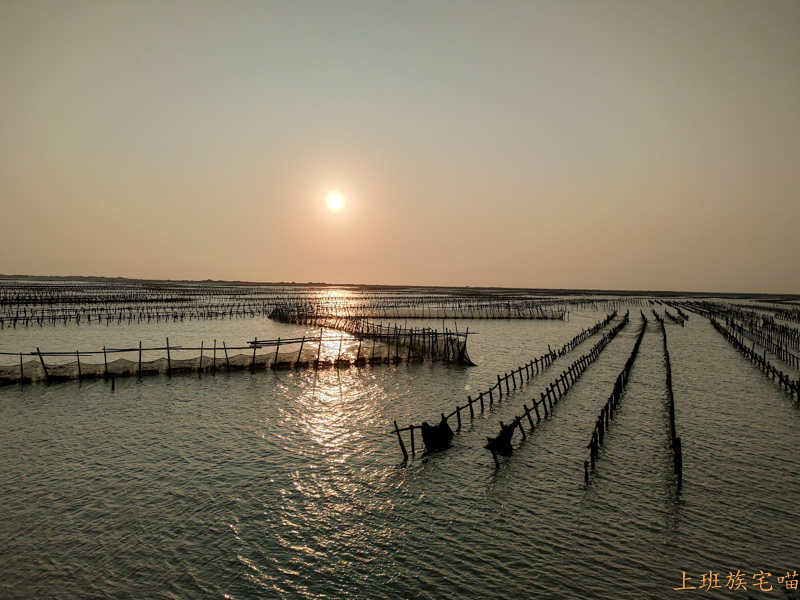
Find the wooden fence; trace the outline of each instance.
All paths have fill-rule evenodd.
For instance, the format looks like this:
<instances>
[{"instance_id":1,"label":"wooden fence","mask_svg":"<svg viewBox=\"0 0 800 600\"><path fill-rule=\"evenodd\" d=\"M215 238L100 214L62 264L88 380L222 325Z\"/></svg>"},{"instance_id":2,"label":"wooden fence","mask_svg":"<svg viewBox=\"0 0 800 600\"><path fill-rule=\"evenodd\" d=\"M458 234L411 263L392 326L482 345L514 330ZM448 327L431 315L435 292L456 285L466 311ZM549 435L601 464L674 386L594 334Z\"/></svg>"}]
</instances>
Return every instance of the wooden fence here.
<instances>
[{"instance_id":1,"label":"wooden fence","mask_svg":"<svg viewBox=\"0 0 800 600\"><path fill-rule=\"evenodd\" d=\"M627 311L622 321L616 325L599 340L588 353L583 355L575 361L557 378L551 383L546 392L542 392L538 401L533 398L531 410L523 404L523 415L516 416L508 426L500 421L500 433L494 438L487 438L486 448L491 452L496 468L500 466L497 456L498 452L507 455L512 453L511 441L517 428L525 441L526 436L523 424L523 416L528 420L532 433L535 427L531 414L535 412L538 424L542 419L539 409L541 405L546 418L551 415L555 404L565 395L583 373L599 356L604 349L629 322L629 315Z\"/></svg>"},{"instance_id":2,"label":"wooden fence","mask_svg":"<svg viewBox=\"0 0 800 600\"><path fill-rule=\"evenodd\" d=\"M599 455L599 449L604 443L605 433L608 429L618 407L635 361L642 340L647 327L647 318L641 312L642 325L631 353L622 370L618 375L611 393L608 399L598 415L588 448L590 453L589 460L584 461L584 467L585 485L589 485L590 466L593 473Z\"/></svg>"},{"instance_id":3,"label":"wooden fence","mask_svg":"<svg viewBox=\"0 0 800 600\"><path fill-rule=\"evenodd\" d=\"M446 329L442 332L429 328L401 328L397 326L385 326L381 323L376 324L359 317L332 314L321 311L312 306L295 305L288 307L278 307L270 314L270 318L279 322L324 328L330 328L346 332L360 340L367 339L382 342L395 349L396 357L400 357L402 352L406 354L406 360L411 360L412 356L422 360L426 359L453 362L470 366L475 364L469 359L467 348L469 329L463 332Z\"/></svg>"},{"instance_id":4,"label":"wooden fence","mask_svg":"<svg viewBox=\"0 0 800 600\"><path fill-rule=\"evenodd\" d=\"M777 380L780 386L792 396L797 396L800 403L800 380L793 380L781 370L776 368L765 358L766 348L763 355L755 351L755 341L750 349L747 347L737 332L729 329L718 321L715 317L711 317L710 320L715 329L724 336L726 340L755 364L766 374L771 377L773 381Z\"/></svg>"},{"instance_id":5,"label":"wooden fence","mask_svg":"<svg viewBox=\"0 0 800 600\"><path fill-rule=\"evenodd\" d=\"M450 359L458 352L444 342L438 345L439 351L431 351L425 341L437 348L437 332L435 330L424 335L413 331L400 335L361 337L323 335L261 340L256 338L245 346L218 345L215 339L211 348L202 344L194 347L170 345L168 337L165 346L144 347L140 341L138 347L126 348L104 347L100 350L84 351L41 351L39 347L33 352L0 352L0 356L18 358L18 365L0 365L0 385L23 384L35 381L56 382L99 378L112 379L117 377L185 373L206 373L269 369L342 367L381 363L416 362L425 358L433 361ZM197 357L178 359L176 353L184 355L188 352L200 352ZM143 356L156 352L163 354L157 360L144 360ZM102 363L89 361L102 357ZM74 357L75 361L63 362Z\"/></svg>"},{"instance_id":6,"label":"wooden fence","mask_svg":"<svg viewBox=\"0 0 800 600\"><path fill-rule=\"evenodd\" d=\"M497 381L485 391L474 397L470 395L464 405L459 405L449 414L441 414L442 421L446 423L455 415L457 423L456 431L460 430L462 425L462 412L469 411L470 419L474 418L476 410L474 405L479 406L481 414L485 412L487 401L489 410L493 409L495 394L499 400L503 398L503 385L507 395L511 393L510 380L514 390L521 388L523 384L546 370L556 358L563 356L585 340L603 328L618 314L614 311L593 326L583 330L566 343L559 350L553 351L548 345L548 352L509 372L497 376ZM406 427L399 428L395 420L393 434L397 435L400 447L405 461L409 458L401 433L408 431L410 436L411 455L415 455L416 449L414 431L422 429L423 425L412 424Z\"/></svg>"}]
</instances>

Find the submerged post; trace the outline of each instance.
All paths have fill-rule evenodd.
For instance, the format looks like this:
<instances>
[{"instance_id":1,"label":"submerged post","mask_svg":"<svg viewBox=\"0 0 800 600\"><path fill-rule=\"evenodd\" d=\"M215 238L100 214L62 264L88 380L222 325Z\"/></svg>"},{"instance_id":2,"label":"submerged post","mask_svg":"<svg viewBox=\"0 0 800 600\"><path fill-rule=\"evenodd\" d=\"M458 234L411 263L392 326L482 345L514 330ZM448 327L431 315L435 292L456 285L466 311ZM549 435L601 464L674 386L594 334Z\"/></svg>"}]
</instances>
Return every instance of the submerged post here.
<instances>
[{"instance_id":1,"label":"submerged post","mask_svg":"<svg viewBox=\"0 0 800 600\"><path fill-rule=\"evenodd\" d=\"M397 425L396 421L394 421L395 430L400 446L402 452L404 456L404 461L408 461L408 454L403 441L401 434Z\"/></svg>"},{"instance_id":2,"label":"submerged post","mask_svg":"<svg viewBox=\"0 0 800 600\"><path fill-rule=\"evenodd\" d=\"M497 470L500 466L499 460L498 460L496 452L494 448L491 444L492 441L491 438L488 438L490 443L489 448L493 457L495 463L495 467Z\"/></svg>"},{"instance_id":3,"label":"submerged post","mask_svg":"<svg viewBox=\"0 0 800 600\"><path fill-rule=\"evenodd\" d=\"M534 428L534 424L532 418L530 414L530 410L527 407L527 405L523 404L523 407L526 415L529 421L531 427L532 432Z\"/></svg>"},{"instance_id":4,"label":"submerged post","mask_svg":"<svg viewBox=\"0 0 800 600\"><path fill-rule=\"evenodd\" d=\"M40 351L39 347L37 347L37 353L40 359L41 364L43 368L45 375L45 379L49 381L49 375L42 355Z\"/></svg>"}]
</instances>

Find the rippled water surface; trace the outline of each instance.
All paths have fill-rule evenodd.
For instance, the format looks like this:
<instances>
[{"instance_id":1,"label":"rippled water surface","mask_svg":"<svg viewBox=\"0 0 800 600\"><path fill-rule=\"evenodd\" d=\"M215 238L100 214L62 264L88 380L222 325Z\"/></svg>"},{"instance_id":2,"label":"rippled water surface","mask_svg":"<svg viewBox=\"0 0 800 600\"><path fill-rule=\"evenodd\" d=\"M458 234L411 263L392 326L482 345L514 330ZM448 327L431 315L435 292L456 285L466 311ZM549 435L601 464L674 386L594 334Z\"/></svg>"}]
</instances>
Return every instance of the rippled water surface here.
<instances>
[{"instance_id":1,"label":"rippled water surface","mask_svg":"<svg viewBox=\"0 0 800 600\"><path fill-rule=\"evenodd\" d=\"M470 321L470 354L477 368L425 363L358 368L119 379L114 390L101 380L0 389L0 598L679 598L682 570L699 586L703 572L745 572L749 590L701 592L707 597L783 597L776 577L800 568L798 502L800 487L800 413L796 402L740 355L703 318L693 315L684 328L666 323L674 378L677 427L684 449L684 486L678 493L672 473L661 330L651 318L620 409L611 425L589 489L583 485L583 465L595 420L631 350L642 320L634 309L632 319L526 442L515 437L515 452L497 471L483 443L545 388L560 371L599 338L593 337L544 373L465 425L449 450L428 456L419 453L405 466L391 425L432 421L495 381L497 376L562 344L603 317L602 313L573 313L569 321ZM185 324L183 329L90 326L3 332L3 346L18 350L47 341L57 349L83 335L87 344L107 343L98 332L127 340L185 336L187 342L297 336L298 328L255 320ZM753 591L752 574L771 571L772 593Z\"/></svg>"}]
</instances>

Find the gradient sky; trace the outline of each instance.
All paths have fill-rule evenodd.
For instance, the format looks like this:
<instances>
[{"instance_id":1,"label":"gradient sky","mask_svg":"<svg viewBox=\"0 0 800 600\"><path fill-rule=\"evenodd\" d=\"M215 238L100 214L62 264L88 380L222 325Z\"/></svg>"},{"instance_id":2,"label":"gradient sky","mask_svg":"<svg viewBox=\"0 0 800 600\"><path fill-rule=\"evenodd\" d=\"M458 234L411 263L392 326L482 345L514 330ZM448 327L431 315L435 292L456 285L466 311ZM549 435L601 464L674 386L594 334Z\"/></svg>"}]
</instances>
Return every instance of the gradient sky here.
<instances>
[{"instance_id":1,"label":"gradient sky","mask_svg":"<svg viewBox=\"0 0 800 600\"><path fill-rule=\"evenodd\" d=\"M697 291L800 293L800 1L787 1L389 1L74 1L2 0L0 10L0 274L97 275L143 278ZM334 215L325 207L325 195L336 189L346 198L345 210Z\"/></svg>"}]
</instances>

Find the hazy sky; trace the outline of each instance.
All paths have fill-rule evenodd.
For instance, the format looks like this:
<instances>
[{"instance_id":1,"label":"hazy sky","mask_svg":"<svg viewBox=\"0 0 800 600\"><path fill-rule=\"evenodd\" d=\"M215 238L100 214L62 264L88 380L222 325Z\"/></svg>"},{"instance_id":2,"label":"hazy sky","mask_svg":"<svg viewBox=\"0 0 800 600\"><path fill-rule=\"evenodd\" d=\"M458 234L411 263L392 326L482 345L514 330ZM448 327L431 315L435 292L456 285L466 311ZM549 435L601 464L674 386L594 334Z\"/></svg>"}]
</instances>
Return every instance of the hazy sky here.
<instances>
[{"instance_id":1,"label":"hazy sky","mask_svg":"<svg viewBox=\"0 0 800 600\"><path fill-rule=\"evenodd\" d=\"M0 273L307 282L800 293L800 1L642 1L302 1L0 1ZM339 214L326 209L325 196L339 190L347 203Z\"/></svg>"}]
</instances>

